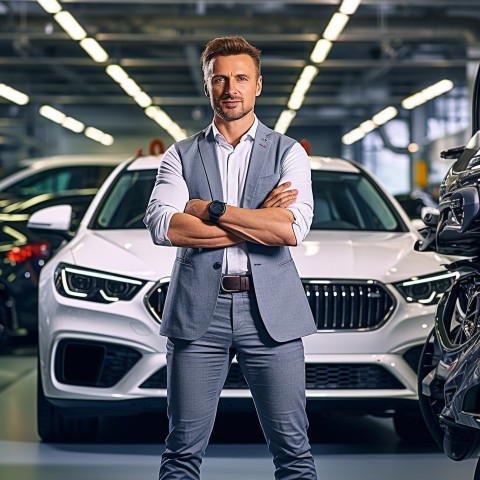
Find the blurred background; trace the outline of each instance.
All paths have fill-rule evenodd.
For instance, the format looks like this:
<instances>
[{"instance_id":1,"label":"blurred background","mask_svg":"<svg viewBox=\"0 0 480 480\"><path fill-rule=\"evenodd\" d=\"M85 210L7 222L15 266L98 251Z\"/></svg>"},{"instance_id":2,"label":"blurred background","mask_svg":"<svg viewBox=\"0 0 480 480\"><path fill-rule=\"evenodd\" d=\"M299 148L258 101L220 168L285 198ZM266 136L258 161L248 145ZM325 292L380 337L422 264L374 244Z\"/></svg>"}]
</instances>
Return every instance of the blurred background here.
<instances>
[{"instance_id":1,"label":"blurred background","mask_svg":"<svg viewBox=\"0 0 480 480\"><path fill-rule=\"evenodd\" d=\"M470 94L480 53L480 6L477 0L357 0L342 5L338 0L270 1L247 0L233 1L139 1L85 0L47 1L0 1L0 168L9 169L22 159L56 154L103 153L132 156L140 145L145 148L152 138L159 138L168 146L176 139L197 132L212 120L211 110L204 93L199 57L206 43L215 36L240 35L262 50L264 87L255 112L264 123L297 139L308 139L313 155L341 156L365 164L394 195L423 189L436 196L436 188L450 163L439 159L440 150L464 143L470 135Z\"/></svg>"}]
</instances>

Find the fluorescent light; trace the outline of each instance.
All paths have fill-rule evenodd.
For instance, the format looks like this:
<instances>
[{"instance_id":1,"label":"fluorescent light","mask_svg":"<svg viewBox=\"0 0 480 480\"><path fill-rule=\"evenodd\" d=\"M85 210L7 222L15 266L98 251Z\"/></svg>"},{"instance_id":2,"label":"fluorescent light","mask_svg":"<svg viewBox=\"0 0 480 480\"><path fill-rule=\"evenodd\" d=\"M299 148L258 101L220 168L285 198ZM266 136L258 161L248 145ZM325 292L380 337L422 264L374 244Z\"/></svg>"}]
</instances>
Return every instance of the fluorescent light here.
<instances>
[{"instance_id":1,"label":"fluorescent light","mask_svg":"<svg viewBox=\"0 0 480 480\"><path fill-rule=\"evenodd\" d=\"M62 122L62 126L76 133L82 133L85 127L84 123L81 122L71 117L66 117L64 121Z\"/></svg>"},{"instance_id":2,"label":"fluorescent light","mask_svg":"<svg viewBox=\"0 0 480 480\"><path fill-rule=\"evenodd\" d=\"M133 97L138 93L142 90L141 89L133 79L129 78L125 79L120 85L128 95Z\"/></svg>"},{"instance_id":3,"label":"fluorescent light","mask_svg":"<svg viewBox=\"0 0 480 480\"><path fill-rule=\"evenodd\" d=\"M320 39L316 44L310 58L313 63L322 63L326 58L332 46L332 42L328 40L324 39Z\"/></svg>"},{"instance_id":4,"label":"fluorescent light","mask_svg":"<svg viewBox=\"0 0 480 480\"><path fill-rule=\"evenodd\" d=\"M145 109L145 113L148 117L153 119L158 111L159 109L159 107L154 106L150 106Z\"/></svg>"},{"instance_id":5,"label":"fluorescent light","mask_svg":"<svg viewBox=\"0 0 480 480\"><path fill-rule=\"evenodd\" d=\"M107 134L100 130L94 127L87 127L84 132L87 137L93 140L103 144L103 145L108 146L112 145L114 141L114 139L111 135Z\"/></svg>"},{"instance_id":6,"label":"fluorescent light","mask_svg":"<svg viewBox=\"0 0 480 480\"><path fill-rule=\"evenodd\" d=\"M150 96L141 90L140 92L135 95L134 98L135 102L139 105L144 108L149 107L153 102Z\"/></svg>"},{"instance_id":7,"label":"fluorescent light","mask_svg":"<svg viewBox=\"0 0 480 480\"><path fill-rule=\"evenodd\" d=\"M39 108L39 114L50 120L56 123L62 124L65 120L66 119L66 115L58 110L50 106L46 105L43 106Z\"/></svg>"},{"instance_id":8,"label":"fluorescent light","mask_svg":"<svg viewBox=\"0 0 480 480\"><path fill-rule=\"evenodd\" d=\"M57 0L37 0L37 1L47 13L54 14L60 12L62 9L61 5L59 4Z\"/></svg>"},{"instance_id":9,"label":"fluorescent light","mask_svg":"<svg viewBox=\"0 0 480 480\"><path fill-rule=\"evenodd\" d=\"M102 142L101 141L104 135L104 132L94 127L87 127L85 131L85 135L89 138L98 142Z\"/></svg>"},{"instance_id":10,"label":"fluorescent light","mask_svg":"<svg viewBox=\"0 0 480 480\"><path fill-rule=\"evenodd\" d=\"M106 146L111 146L114 142L114 137L110 135L105 133L102 138L100 142L101 143Z\"/></svg>"},{"instance_id":11,"label":"fluorescent light","mask_svg":"<svg viewBox=\"0 0 480 480\"><path fill-rule=\"evenodd\" d=\"M341 13L349 15L353 15L356 11L358 7L361 2L361 0L343 0L343 1L339 9Z\"/></svg>"},{"instance_id":12,"label":"fluorescent light","mask_svg":"<svg viewBox=\"0 0 480 480\"><path fill-rule=\"evenodd\" d=\"M5 84L0 83L0 96L5 98L15 103L21 105L26 105L29 101L29 96Z\"/></svg>"},{"instance_id":13,"label":"fluorescent light","mask_svg":"<svg viewBox=\"0 0 480 480\"><path fill-rule=\"evenodd\" d=\"M359 125L359 127L364 133L368 133L374 130L378 126L371 120L367 120Z\"/></svg>"},{"instance_id":14,"label":"fluorescent light","mask_svg":"<svg viewBox=\"0 0 480 480\"><path fill-rule=\"evenodd\" d=\"M431 86L427 88L423 91L429 100L430 99L443 94L452 89L454 85L452 81L447 79L444 79Z\"/></svg>"},{"instance_id":15,"label":"fluorescent light","mask_svg":"<svg viewBox=\"0 0 480 480\"><path fill-rule=\"evenodd\" d=\"M280 133L284 134L287 130L289 127L291 122L296 115L296 111L292 110L284 110L279 117L274 128L274 130Z\"/></svg>"},{"instance_id":16,"label":"fluorescent light","mask_svg":"<svg viewBox=\"0 0 480 480\"><path fill-rule=\"evenodd\" d=\"M66 32L73 40L81 40L87 36L86 32L72 15L67 11L61 11L54 15L55 19Z\"/></svg>"},{"instance_id":17,"label":"fluorescent light","mask_svg":"<svg viewBox=\"0 0 480 480\"><path fill-rule=\"evenodd\" d=\"M349 145L354 143L359 140L365 136L365 133L359 128L357 128L349 132L342 137L342 141L345 145Z\"/></svg>"},{"instance_id":18,"label":"fluorescent light","mask_svg":"<svg viewBox=\"0 0 480 480\"><path fill-rule=\"evenodd\" d=\"M342 13L336 12L332 17L324 32L323 37L328 40L335 41L343 30L349 20L349 16Z\"/></svg>"},{"instance_id":19,"label":"fluorescent light","mask_svg":"<svg viewBox=\"0 0 480 480\"><path fill-rule=\"evenodd\" d=\"M402 107L408 110L415 108L432 99L443 94L452 89L454 85L452 81L447 79L444 79L422 90L411 96L404 99L401 103Z\"/></svg>"},{"instance_id":20,"label":"fluorescent light","mask_svg":"<svg viewBox=\"0 0 480 480\"><path fill-rule=\"evenodd\" d=\"M113 64L106 67L106 73L114 80L118 83L120 83L120 84L125 81L129 78L128 75L121 66L114 64Z\"/></svg>"},{"instance_id":21,"label":"fluorescent light","mask_svg":"<svg viewBox=\"0 0 480 480\"><path fill-rule=\"evenodd\" d=\"M98 43L95 39L91 38L85 38L80 41L80 45L90 56L95 62L100 63L106 62L109 58L108 54Z\"/></svg>"},{"instance_id":22,"label":"fluorescent light","mask_svg":"<svg viewBox=\"0 0 480 480\"><path fill-rule=\"evenodd\" d=\"M175 141L179 141L184 139L187 138L186 132L177 124L174 121L171 126L167 129L167 132L173 137Z\"/></svg>"},{"instance_id":23,"label":"fluorescent light","mask_svg":"<svg viewBox=\"0 0 480 480\"><path fill-rule=\"evenodd\" d=\"M426 99L422 93L423 92L419 92L417 93L404 99L401 103L402 107L408 110L415 108L422 104L426 102Z\"/></svg>"},{"instance_id":24,"label":"fluorescent light","mask_svg":"<svg viewBox=\"0 0 480 480\"><path fill-rule=\"evenodd\" d=\"M305 81L311 84L311 83L318 73L318 68L312 65L307 65L304 69L300 77L300 79Z\"/></svg>"},{"instance_id":25,"label":"fluorescent light","mask_svg":"<svg viewBox=\"0 0 480 480\"><path fill-rule=\"evenodd\" d=\"M372 117L373 122L378 126L386 123L398 115L398 112L396 108L392 106L389 106L378 113Z\"/></svg>"},{"instance_id":26,"label":"fluorescent light","mask_svg":"<svg viewBox=\"0 0 480 480\"><path fill-rule=\"evenodd\" d=\"M157 123L173 137L177 141L187 138L186 131L184 130L170 118L168 114L159 107L157 106L150 106L145 109L145 113L148 117L153 119Z\"/></svg>"},{"instance_id":27,"label":"fluorescent light","mask_svg":"<svg viewBox=\"0 0 480 480\"><path fill-rule=\"evenodd\" d=\"M297 91L293 91L291 96L287 105L287 107L291 110L297 110L302 106L305 95L304 93Z\"/></svg>"},{"instance_id":28,"label":"fluorescent light","mask_svg":"<svg viewBox=\"0 0 480 480\"><path fill-rule=\"evenodd\" d=\"M174 122L173 121L163 110L159 109L158 109L157 113L154 118L154 119L161 127L165 129L169 129Z\"/></svg>"}]
</instances>

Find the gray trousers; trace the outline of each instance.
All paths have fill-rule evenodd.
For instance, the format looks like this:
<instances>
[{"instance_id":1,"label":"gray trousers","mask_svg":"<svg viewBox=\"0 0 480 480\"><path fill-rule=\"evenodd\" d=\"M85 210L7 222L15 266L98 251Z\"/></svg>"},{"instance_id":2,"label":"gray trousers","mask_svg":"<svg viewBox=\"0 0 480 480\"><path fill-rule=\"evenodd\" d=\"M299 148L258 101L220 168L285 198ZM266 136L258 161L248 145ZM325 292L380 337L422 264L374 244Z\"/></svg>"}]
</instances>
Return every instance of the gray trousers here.
<instances>
[{"instance_id":1,"label":"gray trousers","mask_svg":"<svg viewBox=\"0 0 480 480\"><path fill-rule=\"evenodd\" d=\"M166 450L162 456L159 480L187 480L200 479L200 467L214 423L219 397L233 357L235 355L251 391L260 421L275 467L275 479L280 480L317 480L316 471L307 436L308 421L305 411L305 372L303 342L299 339L284 343L276 343L267 333L261 320L253 291L219 295L214 317L208 330L200 339L193 341L169 339L167 346L167 364L168 412L170 432L166 440Z\"/></svg>"}]
</instances>

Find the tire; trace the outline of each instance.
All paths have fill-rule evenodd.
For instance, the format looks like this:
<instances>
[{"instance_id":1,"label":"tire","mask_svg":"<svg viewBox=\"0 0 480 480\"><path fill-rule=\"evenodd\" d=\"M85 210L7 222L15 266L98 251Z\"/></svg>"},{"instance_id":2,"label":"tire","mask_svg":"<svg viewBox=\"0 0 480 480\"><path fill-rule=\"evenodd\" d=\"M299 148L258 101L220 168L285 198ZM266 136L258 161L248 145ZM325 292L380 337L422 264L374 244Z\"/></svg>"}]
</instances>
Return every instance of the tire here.
<instances>
[{"instance_id":1,"label":"tire","mask_svg":"<svg viewBox=\"0 0 480 480\"><path fill-rule=\"evenodd\" d=\"M444 350L453 354L459 354L467 349L471 344L477 340L480 334L480 323L478 320L478 312L480 309L480 276L476 273L462 276L444 295L441 300L437 311L436 334L441 345Z\"/></svg>"},{"instance_id":2,"label":"tire","mask_svg":"<svg viewBox=\"0 0 480 480\"><path fill-rule=\"evenodd\" d=\"M97 417L89 418L69 418L65 417L60 413L59 409L50 403L44 394L42 385L41 372L38 365L37 382L37 432L44 442L85 443L93 441L97 436L99 420Z\"/></svg>"},{"instance_id":3,"label":"tire","mask_svg":"<svg viewBox=\"0 0 480 480\"><path fill-rule=\"evenodd\" d=\"M393 417L394 430L401 440L411 443L420 443L431 442L432 440L431 434L424 421L419 407L413 407L402 409L396 411Z\"/></svg>"},{"instance_id":4,"label":"tire","mask_svg":"<svg viewBox=\"0 0 480 480\"><path fill-rule=\"evenodd\" d=\"M420 356L418 372L418 384L417 384L419 400L419 405L423 420L431 436L443 452L444 432L440 425L439 416L444 406L443 391L443 385L437 385L431 396L424 395L422 383L424 378L436 367L439 361L439 345L433 329L428 336L425 343Z\"/></svg>"}]
</instances>

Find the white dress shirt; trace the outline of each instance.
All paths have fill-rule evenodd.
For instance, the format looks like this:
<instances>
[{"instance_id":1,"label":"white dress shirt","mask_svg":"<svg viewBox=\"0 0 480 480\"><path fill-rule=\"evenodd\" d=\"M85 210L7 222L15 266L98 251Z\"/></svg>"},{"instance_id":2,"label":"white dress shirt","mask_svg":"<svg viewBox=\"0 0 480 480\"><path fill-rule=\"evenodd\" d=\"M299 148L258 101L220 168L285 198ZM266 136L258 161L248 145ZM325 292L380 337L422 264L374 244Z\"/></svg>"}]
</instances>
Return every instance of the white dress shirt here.
<instances>
[{"instance_id":1,"label":"white dress shirt","mask_svg":"<svg viewBox=\"0 0 480 480\"><path fill-rule=\"evenodd\" d=\"M171 217L176 213L183 212L190 197L182 172L182 164L176 149L172 145L166 151L161 161L145 220L148 225L154 224L155 240L159 245L172 245L167 235ZM212 128L216 143L216 152L219 164L224 200L228 205L237 206L242 205L246 177L259 119L256 117L251 127L242 137L236 147L229 145L213 121L209 128ZM309 159L303 147L297 142L289 151L283 163L279 185L288 181L292 184L290 189L298 189L297 201L288 208L294 215L293 229L298 245L302 242L309 230L313 216L313 201L311 187L311 176ZM223 273L233 274L250 272L246 244L242 243L225 248L223 267Z\"/></svg>"}]
</instances>

